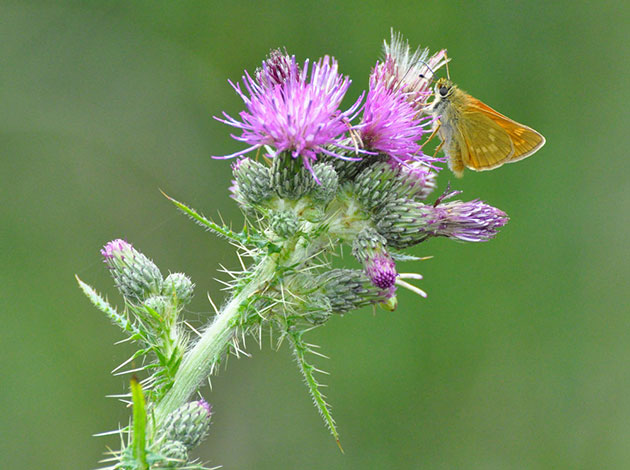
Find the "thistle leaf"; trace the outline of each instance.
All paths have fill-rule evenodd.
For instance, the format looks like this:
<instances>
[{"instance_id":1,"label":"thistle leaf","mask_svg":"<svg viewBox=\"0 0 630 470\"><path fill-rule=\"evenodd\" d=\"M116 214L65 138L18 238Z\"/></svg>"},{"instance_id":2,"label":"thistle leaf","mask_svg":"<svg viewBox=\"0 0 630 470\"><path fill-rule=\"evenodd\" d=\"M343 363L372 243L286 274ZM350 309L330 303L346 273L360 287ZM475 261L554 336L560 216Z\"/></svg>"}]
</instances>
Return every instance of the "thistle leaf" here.
<instances>
[{"instance_id":1,"label":"thistle leaf","mask_svg":"<svg viewBox=\"0 0 630 470\"><path fill-rule=\"evenodd\" d=\"M234 232L226 226L222 226L208 219L193 209L163 193L161 193L181 211L188 216L199 225L224 237L243 244L245 236Z\"/></svg>"},{"instance_id":2,"label":"thistle leaf","mask_svg":"<svg viewBox=\"0 0 630 470\"><path fill-rule=\"evenodd\" d=\"M139 466L138 468L144 470L149 468L147 461L146 450L146 407L141 385L134 376L131 380L131 390L133 405L133 441L132 445L134 458Z\"/></svg>"},{"instance_id":3,"label":"thistle leaf","mask_svg":"<svg viewBox=\"0 0 630 470\"><path fill-rule=\"evenodd\" d=\"M89 285L83 282L76 274L75 277L80 287L84 293L96 308L105 313L112 322L123 330L133 335L141 336L141 334L137 327L131 322L129 321L128 317L117 312L117 310L113 307L99 294Z\"/></svg>"},{"instance_id":4,"label":"thistle leaf","mask_svg":"<svg viewBox=\"0 0 630 470\"><path fill-rule=\"evenodd\" d=\"M335 422L331 414L330 408L319 388L321 386L313 375L318 369L309 363L306 358L306 354L312 352L307 343L302 340L303 331L297 331L291 330L286 332L286 335L290 340L297 363L305 379L305 381L315 405L319 411L327 426L342 452L343 452L340 441Z\"/></svg>"}]
</instances>

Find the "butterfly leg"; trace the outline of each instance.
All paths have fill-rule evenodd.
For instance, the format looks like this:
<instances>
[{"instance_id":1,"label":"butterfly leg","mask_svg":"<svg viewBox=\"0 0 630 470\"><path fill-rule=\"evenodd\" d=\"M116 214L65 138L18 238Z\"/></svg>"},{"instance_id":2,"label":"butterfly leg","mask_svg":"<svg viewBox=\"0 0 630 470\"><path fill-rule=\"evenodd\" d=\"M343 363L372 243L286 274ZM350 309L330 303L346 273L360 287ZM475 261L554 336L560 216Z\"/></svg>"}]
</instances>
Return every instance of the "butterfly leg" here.
<instances>
[{"instance_id":1,"label":"butterfly leg","mask_svg":"<svg viewBox=\"0 0 630 470\"><path fill-rule=\"evenodd\" d=\"M434 153L433 158L437 158L436 157L438 153L442 148L444 145L444 141L442 141L436 149Z\"/></svg>"},{"instance_id":2,"label":"butterfly leg","mask_svg":"<svg viewBox=\"0 0 630 470\"><path fill-rule=\"evenodd\" d=\"M423 143L422 144L420 148L422 149L424 146L426 144L434 138L440 128L441 124L438 120L438 124L432 132L431 134L425 142Z\"/></svg>"}]
</instances>

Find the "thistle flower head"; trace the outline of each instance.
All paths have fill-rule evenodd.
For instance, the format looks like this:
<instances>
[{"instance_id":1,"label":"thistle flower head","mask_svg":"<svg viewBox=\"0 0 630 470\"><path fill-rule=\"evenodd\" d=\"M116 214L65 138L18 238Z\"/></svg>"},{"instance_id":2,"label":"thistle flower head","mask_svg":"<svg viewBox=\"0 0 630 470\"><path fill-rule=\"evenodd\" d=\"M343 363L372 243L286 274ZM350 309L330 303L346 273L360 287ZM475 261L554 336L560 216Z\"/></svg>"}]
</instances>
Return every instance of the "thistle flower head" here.
<instances>
[{"instance_id":1,"label":"thistle flower head","mask_svg":"<svg viewBox=\"0 0 630 470\"><path fill-rule=\"evenodd\" d=\"M392 28L390 43L384 42L385 61L391 60L393 64L385 70L385 80L388 86L393 89L398 89L406 93L408 99L418 111L425 107L428 99L431 94L431 83L437 70L447 63L446 50L441 50L430 57L428 49L418 47L413 53L409 44L400 33L395 33Z\"/></svg>"},{"instance_id":2,"label":"thistle flower head","mask_svg":"<svg viewBox=\"0 0 630 470\"><path fill-rule=\"evenodd\" d=\"M361 123L357 128L365 148L374 151L387 155L396 162L402 163L409 160L428 163L434 159L422 154L419 142L422 138L427 128L432 122L432 117L426 116L422 117L414 105L414 100L410 98L410 94L401 87L393 86L390 78L397 68L393 58L388 56L383 63L377 62L370 77L369 87Z\"/></svg>"},{"instance_id":3,"label":"thistle flower head","mask_svg":"<svg viewBox=\"0 0 630 470\"><path fill-rule=\"evenodd\" d=\"M147 257L133 248L131 244L120 238L106 243L101 252L115 282L117 288L126 299L135 303L140 303L146 298L154 294L159 294L162 287L163 278L158 267Z\"/></svg>"},{"instance_id":4,"label":"thistle flower head","mask_svg":"<svg viewBox=\"0 0 630 470\"><path fill-rule=\"evenodd\" d=\"M440 203L433 208L433 217L428 221L434 228L436 236L444 236L463 241L473 242L488 241L495 236L499 228L507 224L508 218L504 212L476 199L468 202L458 201ZM444 196L442 200L455 196L458 192L453 192Z\"/></svg>"},{"instance_id":5,"label":"thistle flower head","mask_svg":"<svg viewBox=\"0 0 630 470\"><path fill-rule=\"evenodd\" d=\"M217 119L242 131L241 135L233 138L250 146L244 150L221 158L235 157L264 146L271 148L268 156L273 157L282 152L287 152L294 158L302 157L303 164L310 169L319 152L343 158L327 149L330 144L341 147L350 121L360 105L362 95L347 111L340 111L339 106L351 82L349 78L339 74L336 60L327 56L310 65L307 59L300 71L295 63L295 58L275 55L263 63L261 70L254 79L246 71L243 77L244 90L237 84L230 83L243 100L247 109L239 114L240 121L224 113L225 119Z\"/></svg>"},{"instance_id":6,"label":"thistle flower head","mask_svg":"<svg viewBox=\"0 0 630 470\"><path fill-rule=\"evenodd\" d=\"M443 196L433 205L426 205L416 201L404 198L393 200L384 205L376 217L378 221L376 225L378 232L386 238L388 244L396 248L407 248L423 241L430 237L443 236L458 240L473 242L487 241L495 236L499 228L506 224L508 220L507 215L502 211L477 200L465 202L461 201L455 201L444 203L444 199L452 197L459 192L452 192Z\"/></svg>"},{"instance_id":7,"label":"thistle flower head","mask_svg":"<svg viewBox=\"0 0 630 470\"><path fill-rule=\"evenodd\" d=\"M383 253L374 256L366 261L366 273L374 285L380 288L385 289L393 288L398 275L395 264L391 257Z\"/></svg>"}]
</instances>

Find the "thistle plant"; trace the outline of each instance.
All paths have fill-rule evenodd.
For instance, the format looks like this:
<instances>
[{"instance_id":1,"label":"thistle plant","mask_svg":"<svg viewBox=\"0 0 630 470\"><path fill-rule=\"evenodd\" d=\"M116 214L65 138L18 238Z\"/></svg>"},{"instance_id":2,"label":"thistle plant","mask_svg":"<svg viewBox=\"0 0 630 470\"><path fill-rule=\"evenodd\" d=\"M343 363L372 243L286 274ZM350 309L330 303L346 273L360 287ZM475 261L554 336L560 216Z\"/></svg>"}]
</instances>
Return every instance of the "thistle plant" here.
<instances>
[{"instance_id":1,"label":"thistle plant","mask_svg":"<svg viewBox=\"0 0 630 470\"><path fill-rule=\"evenodd\" d=\"M425 155L421 149L434 123L431 117L423 116L435 71L445 64L445 50L432 55L425 49L414 50L395 33L385 45L384 59L377 61L369 78L369 89L345 108L340 107L351 82L339 72L336 59L329 57L300 63L284 50L273 50L254 73L245 72L241 83L229 83L243 100L245 109L235 118L225 114L218 120L236 129L235 139L245 145L238 153L214 158L232 159L231 196L241 208L246 222L242 231L234 231L169 196L174 205L191 219L235 248L243 270L227 271L229 296L199 333L188 327L180 314L193 297L194 285L186 275L177 272L164 276L161 270L128 242L120 239L107 243L101 252L124 302L122 309L112 306L88 284L78 281L85 294L139 349L124 365L133 363L130 394L120 399L132 404L133 413L129 425L116 431L121 437L121 450L112 452L108 460L112 469L205 468L189 454L208 434L212 408L197 395L205 381L230 354L244 354L248 335L260 343L263 330L272 330L277 341L272 346L288 343L315 405L335 440L339 442L337 427L321 388L317 358L322 354L306 338L308 332L327 323L328 319L370 305L393 311L397 305L397 288L403 287L425 298L425 291L409 282L422 280L421 274L397 272L397 260L420 260L401 251L437 236L470 243L490 240L507 221L506 214L478 200L463 202L456 199L457 190L435 195L441 159ZM341 255L344 244L361 267L332 268L332 259Z\"/></svg>"}]
</instances>

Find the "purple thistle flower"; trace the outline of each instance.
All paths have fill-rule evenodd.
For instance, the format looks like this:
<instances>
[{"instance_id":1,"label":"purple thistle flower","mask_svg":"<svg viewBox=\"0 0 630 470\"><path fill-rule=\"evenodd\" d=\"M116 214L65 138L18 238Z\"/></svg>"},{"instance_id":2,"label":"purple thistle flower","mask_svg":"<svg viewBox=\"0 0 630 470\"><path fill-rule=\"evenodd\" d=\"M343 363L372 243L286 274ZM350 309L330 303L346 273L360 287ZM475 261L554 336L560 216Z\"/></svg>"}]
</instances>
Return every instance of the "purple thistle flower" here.
<instances>
[{"instance_id":1,"label":"purple thistle flower","mask_svg":"<svg viewBox=\"0 0 630 470\"><path fill-rule=\"evenodd\" d=\"M487 241L495 236L499 228L506 224L508 220L507 214L500 210L486 204L479 200L475 200L467 202L456 201L445 204L436 208L436 212L441 213L442 218L436 234L465 241L477 242L480 241Z\"/></svg>"},{"instance_id":2,"label":"purple thistle flower","mask_svg":"<svg viewBox=\"0 0 630 470\"><path fill-rule=\"evenodd\" d=\"M460 192L450 192L441 197L432 205L426 205L411 199L401 198L387 203L376 216L376 227L378 231L387 241L388 246L403 249L417 244L435 236L443 236L462 241L476 242L487 241L494 237L497 233L499 228L507 223L508 217L503 211L488 205L479 200L465 202L455 201L444 203L445 199L452 197Z\"/></svg>"},{"instance_id":3,"label":"purple thistle flower","mask_svg":"<svg viewBox=\"0 0 630 470\"><path fill-rule=\"evenodd\" d=\"M477 199L465 202L461 201L455 201L443 203L444 199L450 198L460 193L458 190L445 194L439 198L433 208L432 220L428 221L436 236L445 236L463 241L474 242L487 241L495 236L499 228L505 225L509 219L506 213Z\"/></svg>"},{"instance_id":4,"label":"purple thistle flower","mask_svg":"<svg viewBox=\"0 0 630 470\"><path fill-rule=\"evenodd\" d=\"M295 63L295 58L280 58L276 57L266 61L254 80L246 71L243 77L244 90L237 84L230 83L243 100L247 109L239 114L241 122L224 113L226 119L214 118L224 123L242 130L241 135L231 137L250 146L234 154L216 158L230 158L239 156L264 146L269 146L274 149L269 156L274 157L283 152L287 152L294 158L302 157L305 166L310 169L318 153L324 153L335 157L349 159L324 148L331 145L347 149L343 144L345 134L350 128L349 124L360 105L363 95L346 111L340 111L339 106L351 82L349 78L339 74L336 60L327 56L310 66L307 59L301 71Z\"/></svg>"},{"instance_id":5,"label":"purple thistle flower","mask_svg":"<svg viewBox=\"0 0 630 470\"><path fill-rule=\"evenodd\" d=\"M365 149L376 151L390 156L393 161L403 163L410 160L428 163L438 160L423 154L419 142L422 138L427 127L432 125L433 118L429 116L421 117L412 100L409 99L409 93L403 91L401 87L395 86L388 80L396 66L393 58L389 57L383 63L377 62L370 77L370 86L363 112L362 122L357 128Z\"/></svg>"},{"instance_id":6,"label":"purple thistle flower","mask_svg":"<svg viewBox=\"0 0 630 470\"><path fill-rule=\"evenodd\" d=\"M391 257L385 253L381 253L365 260L365 272L374 285L382 289L390 289L394 287L396 279L398 275L395 264Z\"/></svg>"}]
</instances>

